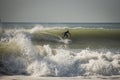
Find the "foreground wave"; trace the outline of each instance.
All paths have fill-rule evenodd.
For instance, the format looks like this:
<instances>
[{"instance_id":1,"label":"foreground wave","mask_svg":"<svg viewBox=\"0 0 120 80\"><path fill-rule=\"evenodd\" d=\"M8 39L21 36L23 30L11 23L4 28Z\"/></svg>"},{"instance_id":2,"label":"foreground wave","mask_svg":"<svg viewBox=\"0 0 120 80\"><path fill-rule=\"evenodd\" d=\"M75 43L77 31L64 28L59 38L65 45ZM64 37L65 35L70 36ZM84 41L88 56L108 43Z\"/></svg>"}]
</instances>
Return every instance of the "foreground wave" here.
<instances>
[{"instance_id":1,"label":"foreground wave","mask_svg":"<svg viewBox=\"0 0 120 80\"><path fill-rule=\"evenodd\" d=\"M60 76L58 77L65 76L75 76L94 75L120 75L120 53L119 51L115 51L105 50L104 49L100 50L82 49L81 50L77 52L70 49L66 49L62 47L58 47L54 48L49 45L50 44L44 45L35 45L31 40L31 38L28 33L21 31L14 31L14 33L8 35L7 37L3 38L1 42L0 43L0 73L3 74L20 74L36 76ZM65 40L61 41L64 42L64 41ZM60 38L55 38L58 39Z\"/></svg>"}]
</instances>

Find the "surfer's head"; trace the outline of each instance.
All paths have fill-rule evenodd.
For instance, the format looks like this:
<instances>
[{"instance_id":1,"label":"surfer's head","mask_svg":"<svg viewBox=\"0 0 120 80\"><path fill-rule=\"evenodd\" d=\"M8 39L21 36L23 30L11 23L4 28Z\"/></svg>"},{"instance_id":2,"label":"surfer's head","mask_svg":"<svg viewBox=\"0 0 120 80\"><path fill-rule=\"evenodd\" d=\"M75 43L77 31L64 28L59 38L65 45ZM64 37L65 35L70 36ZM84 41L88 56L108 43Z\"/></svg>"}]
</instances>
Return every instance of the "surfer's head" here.
<instances>
[{"instance_id":1,"label":"surfer's head","mask_svg":"<svg viewBox=\"0 0 120 80\"><path fill-rule=\"evenodd\" d=\"M69 32L69 30L65 31L68 32Z\"/></svg>"}]
</instances>

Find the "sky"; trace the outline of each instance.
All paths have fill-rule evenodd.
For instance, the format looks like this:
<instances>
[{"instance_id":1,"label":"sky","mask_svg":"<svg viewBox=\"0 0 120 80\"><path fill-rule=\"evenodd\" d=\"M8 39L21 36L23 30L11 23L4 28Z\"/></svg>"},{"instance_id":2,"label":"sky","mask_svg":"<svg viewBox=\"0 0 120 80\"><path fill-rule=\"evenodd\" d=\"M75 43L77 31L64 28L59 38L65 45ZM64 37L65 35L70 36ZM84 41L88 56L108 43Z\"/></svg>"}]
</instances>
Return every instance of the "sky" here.
<instances>
[{"instance_id":1,"label":"sky","mask_svg":"<svg viewBox=\"0 0 120 80\"><path fill-rule=\"evenodd\" d=\"M0 0L0 19L4 22L82 22L80 23L85 22L87 23L92 22L96 22L100 23L107 22L120 22L120 0Z\"/></svg>"}]
</instances>

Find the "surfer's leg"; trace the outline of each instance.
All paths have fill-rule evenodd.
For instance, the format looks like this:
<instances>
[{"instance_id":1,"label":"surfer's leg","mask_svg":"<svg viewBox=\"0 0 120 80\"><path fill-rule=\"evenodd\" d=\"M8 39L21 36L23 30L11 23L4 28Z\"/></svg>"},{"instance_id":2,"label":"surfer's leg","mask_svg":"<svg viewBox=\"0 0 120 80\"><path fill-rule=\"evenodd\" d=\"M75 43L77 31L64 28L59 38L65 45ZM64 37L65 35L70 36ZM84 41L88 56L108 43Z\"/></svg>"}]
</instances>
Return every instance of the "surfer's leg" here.
<instances>
[{"instance_id":1,"label":"surfer's leg","mask_svg":"<svg viewBox=\"0 0 120 80\"><path fill-rule=\"evenodd\" d=\"M66 38L68 38L68 35L66 33Z\"/></svg>"},{"instance_id":2,"label":"surfer's leg","mask_svg":"<svg viewBox=\"0 0 120 80\"><path fill-rule=\"evenodd\" d=\"M66 35L65 32L63 38L66 38Z\"/></svg>"}]
</instances>

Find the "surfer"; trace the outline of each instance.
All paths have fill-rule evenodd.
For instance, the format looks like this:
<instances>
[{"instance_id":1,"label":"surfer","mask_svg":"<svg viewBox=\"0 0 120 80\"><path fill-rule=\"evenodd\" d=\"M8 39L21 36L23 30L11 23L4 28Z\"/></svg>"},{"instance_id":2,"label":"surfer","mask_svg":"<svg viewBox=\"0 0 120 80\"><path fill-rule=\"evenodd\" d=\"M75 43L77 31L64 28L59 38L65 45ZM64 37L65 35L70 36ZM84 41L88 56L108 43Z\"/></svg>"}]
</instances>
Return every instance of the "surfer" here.
<instances>
[{"instance_id":1,"label":"surfer","mask_svg":"<svg viewBox=\"0 0 120 80\"><path fill-rule=\"evenodd\" d=\"M70 30L68 30L64 32L64 34L63 38L68 38L70 36L71 38L71 35L69 31Z\"/></svg>"}]
</instances>

